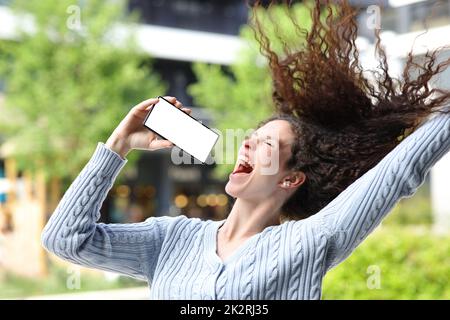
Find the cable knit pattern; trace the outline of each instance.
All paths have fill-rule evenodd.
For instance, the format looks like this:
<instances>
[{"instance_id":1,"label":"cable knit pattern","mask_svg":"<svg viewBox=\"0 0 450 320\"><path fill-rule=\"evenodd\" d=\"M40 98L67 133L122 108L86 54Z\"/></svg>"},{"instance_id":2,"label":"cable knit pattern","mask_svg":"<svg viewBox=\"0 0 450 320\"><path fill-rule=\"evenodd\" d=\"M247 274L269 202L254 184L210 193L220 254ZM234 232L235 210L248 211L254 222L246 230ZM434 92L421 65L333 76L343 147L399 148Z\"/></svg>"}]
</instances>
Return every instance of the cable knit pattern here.
<instances>
[{"instance_id":1,"label":"cable knit pattern","mask_svg":"<svg viewBox=\"0 0 450 320\"><path fill-rule=\"evenodd\" d=\"M269 275L267 283L267 295L268 299L275 299L277 291L277 284L279 279L278 274L280 267L278 261L278 255L280 244L281 228L277 228L270 234L270 238L269 256L268 254L269 259L268 263L269 271Z\"/></svg>"},{"instance_id":2,"label":"cable knit pattern","mask_svg":"<svg viewBox=\"0 0 450 320\"><path fill-rule=\"evenodd\" d=\"M316 247L315 256L313 262L313 270L316 271L312 273L311 282L311 299L319 299L321 296L321 282L325 272L321 273L319 272L320 270L325 271L323 267L327 243L326 237L322 234L320 234L318 243Z\"/></svg>"},{"instance_id":3,"label":"cable knit pattern","mask_svg":"<svg viewBox=\"0 0 450 320\"><path fill-rule=\"evenodd\" d=\"M403 141L379 163L351 185L316 215L300 221L289 221L277 226L271 226L247 240L226 261L222 261L216 253L218 227L225 221L203 221L197 218L177 217L152 217L140 223L126 224L99 224L100 208L108 192L126 161L100 142L93 156L66 192L42 233L42 243L46 249L64 259L80 265L115 272L147 281L150 287L150 299L320 299L323 278L328 270L342 261L362 242L401 198L411 196L423 182L429 170L450 148L450 115L439 115L430 119Z\"/></svg>"},{"instance_id":4,"label":"cable knit pattern","mask_svg":"<svg viewBox=\"0 0 450 320\"><path fill-rule=\"evenodd\" d=\"M227 278L225 273L222 273L217 280L217 299L221 300L225 299L226 295L226 291L225 293L226 287L226 282ZM245 299L245 297L248 297L249 290L248 285L245 285L244 288L243 299ZM251 281L251 277L245 279L249 282Z\"/></svg>"},{"instance_id":5,"label":"cable knit pattern","mask_svg":"<svg viewBox=\"0 0 450 320\"><path fill-rule=\"evenodd\" d=\"M290 252L293 252L293 255L290 272L288 272L292 275L290 281L291 285L288 288L287 296L291 299L297 299L299 296L300 281L301 271L303 259L303 255L301 237L297 235L296 240L292 241L293 243L293 247ZM298 232L298 223L296 232Z\"/></svg>"},{"instance_id":6,"label":"cable knit pattern","mask_svg":"<svg viewBox=\"0 0 450 320\"><path fill-rule=\"evenodd\" d=\"M254 247L250 247L247 251L247 259L245 259L246 264L244 269L243 276L243 286L242 299L245 300L251 300L252 298L253 291L252 290L253 286L252 282L254 274L255 264L256 260L256 256L255 252Z\"/></svg>"}]
</instances>

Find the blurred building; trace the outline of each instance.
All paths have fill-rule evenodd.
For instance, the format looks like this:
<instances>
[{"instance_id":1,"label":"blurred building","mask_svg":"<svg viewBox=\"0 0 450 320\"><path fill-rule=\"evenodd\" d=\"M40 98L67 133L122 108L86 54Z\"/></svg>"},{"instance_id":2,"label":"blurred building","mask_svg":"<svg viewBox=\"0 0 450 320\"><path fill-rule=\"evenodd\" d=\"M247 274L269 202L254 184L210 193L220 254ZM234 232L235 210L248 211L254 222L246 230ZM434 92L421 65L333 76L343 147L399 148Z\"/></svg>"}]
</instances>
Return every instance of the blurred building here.
<instances>
[{"instance_id":1,"label":"blurred building","mask_svg":"<svg viewBox=\"0 0 450 320\"><path fill-rule=\"evenodd\" d=\"M189 1L177 0L173 1L159 0L129 0L129 11L140 11L141 25L136 32L141 45L153 59L153 68L169 86L168 93L176 97L186 105L192 106L192 98L186 91L187 86L196 81L191 64L198 61L226 66L233 62L242 45L237 36L240 28L247 20L247 8L243 0L221 1L193 0ZM213 179L211 174L214 166L194 164L190 165L174 165L170 158L170 151L165 150L160 152L142 153L134 174L125 180L125 184L114 187L103 209L105 221L119 221L128 215L128 221L137 221L148 215L177 215L181 213L194 217L219 219L225 217L230 208L230 198L224 193L225 181ZM214 127L214 123L206 111L194 106L192 115L210 127Z\"/></svg>"}]
</instances>

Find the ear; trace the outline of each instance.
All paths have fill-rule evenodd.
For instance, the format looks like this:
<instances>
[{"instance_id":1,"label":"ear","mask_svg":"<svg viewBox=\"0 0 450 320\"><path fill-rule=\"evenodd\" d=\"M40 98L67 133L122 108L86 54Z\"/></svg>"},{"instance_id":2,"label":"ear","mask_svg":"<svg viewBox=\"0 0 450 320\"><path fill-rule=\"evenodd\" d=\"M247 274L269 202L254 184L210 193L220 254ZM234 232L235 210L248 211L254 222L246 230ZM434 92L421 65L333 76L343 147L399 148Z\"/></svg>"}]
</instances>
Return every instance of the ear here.
<instances>
[{"instance_id":1,"label":"ear","mask_svg":"<svg viewBox=\"0 0 450 320\"><path fill-rule=\"evenodd\" d=\"M288 190L291 189L296 188L300 186L304 183L306 179L306 176L303 172L300 171L292 173L291 174L283 178L279 184L281 188Z\"/></svg>"}]
</instances>

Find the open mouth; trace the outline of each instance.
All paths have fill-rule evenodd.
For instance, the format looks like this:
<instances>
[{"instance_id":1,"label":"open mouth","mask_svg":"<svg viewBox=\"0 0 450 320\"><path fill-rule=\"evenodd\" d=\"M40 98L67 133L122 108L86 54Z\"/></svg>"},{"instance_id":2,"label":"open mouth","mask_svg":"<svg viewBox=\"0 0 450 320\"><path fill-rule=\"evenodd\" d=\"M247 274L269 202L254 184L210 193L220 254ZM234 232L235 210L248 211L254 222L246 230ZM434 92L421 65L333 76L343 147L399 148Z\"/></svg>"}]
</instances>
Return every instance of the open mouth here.
<instances>
[{"instance_id":1,"label":"open mouth","mask_svg":"<svg viewBox=\"0 0 450 320\"><path fill-rule=\"evenodd\" d=\"M238 161L239 161L238 164L237 168L231 173L233 174L249 174L253 171L254 167L254 166L248 159L243 156L239 156Z\"/></svg>"}]
</instances>

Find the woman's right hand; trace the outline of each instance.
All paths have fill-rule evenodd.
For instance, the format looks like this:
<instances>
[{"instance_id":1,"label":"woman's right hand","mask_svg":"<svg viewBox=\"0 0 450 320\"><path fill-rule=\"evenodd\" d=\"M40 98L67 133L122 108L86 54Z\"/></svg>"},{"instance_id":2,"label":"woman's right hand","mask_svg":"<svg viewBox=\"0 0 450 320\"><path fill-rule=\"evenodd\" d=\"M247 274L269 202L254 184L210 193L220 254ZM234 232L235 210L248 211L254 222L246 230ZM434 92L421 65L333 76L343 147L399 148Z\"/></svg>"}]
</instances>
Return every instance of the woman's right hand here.
<instances>
[{"instance_id":1,"label":"woman's right hand","mask_svg":"<svg viewBox=\"0 0 450 320\"><path fill-rule=\"evenodd\" d=\"M157 98L153 98L144 101L133 107L110 136L105 145L113 151L119 154L124 159L131 149L154 150L173 147L173 143L165 139L158 140L155 133L143 126L144 120L153 105L157 103L160 100ZM191 110L183 107L183 105L174 97L164 97L170 102L185 112L190 114Z\"/></svg>"}]
</instances>

